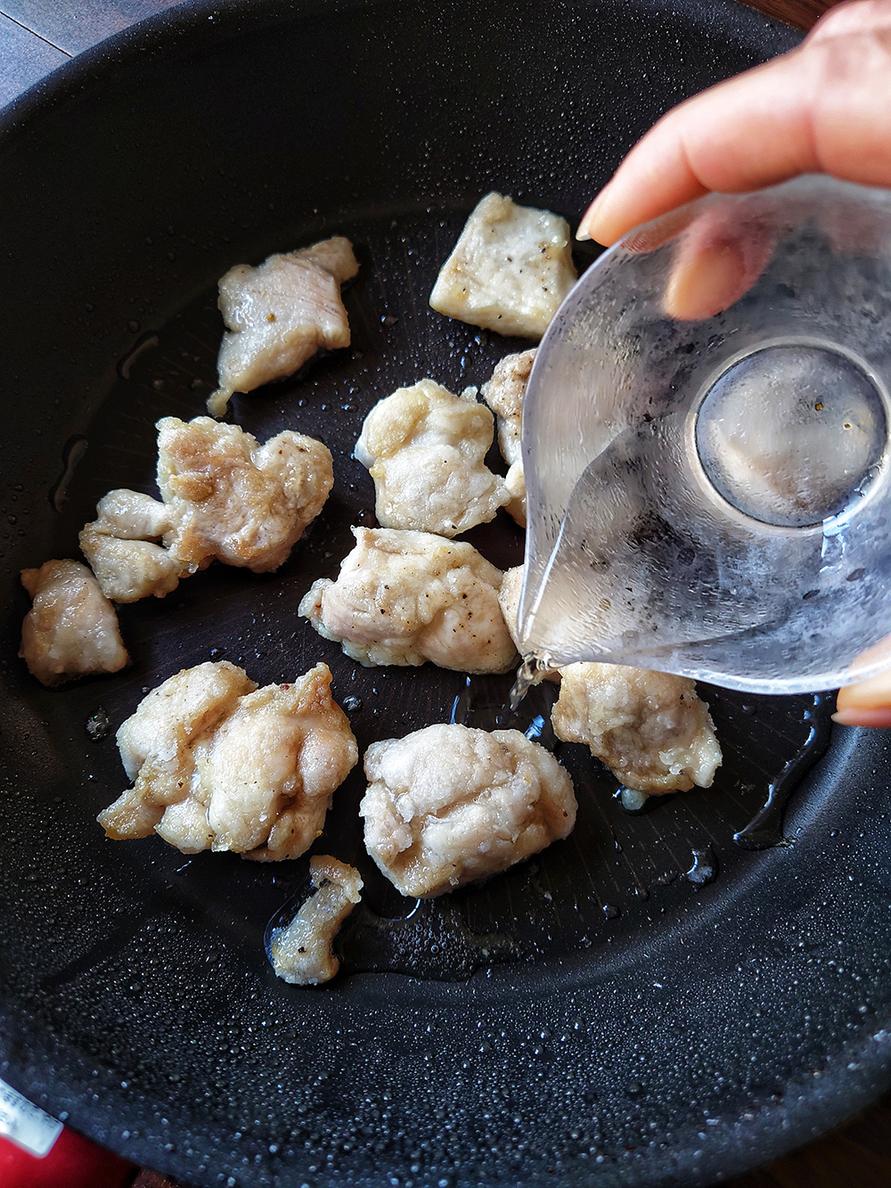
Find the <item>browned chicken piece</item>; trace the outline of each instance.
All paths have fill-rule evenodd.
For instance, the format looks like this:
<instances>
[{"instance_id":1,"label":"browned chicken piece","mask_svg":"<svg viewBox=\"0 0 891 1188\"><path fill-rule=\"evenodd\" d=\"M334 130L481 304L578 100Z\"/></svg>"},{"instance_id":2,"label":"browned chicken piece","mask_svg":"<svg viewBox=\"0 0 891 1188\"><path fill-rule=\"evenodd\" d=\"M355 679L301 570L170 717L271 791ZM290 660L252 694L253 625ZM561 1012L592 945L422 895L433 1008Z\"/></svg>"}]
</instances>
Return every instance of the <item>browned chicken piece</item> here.
<instances>
[{"instance_id":1,"label":"browned chicken piece","mask_svg":"<svg viewBox=\"0 0 891 1188\"><path fill-rule=\"evenodd\" d=\"M257 689L241 668L227 662L207 662L176 674L150 693L116 734L124 768L135 784L97 818L113 841L144 837L154 832L187 854L203 850L232 851L254 859L273 860L299 857L320 834L333 794L359 758L347 717L331 696L331 671L322 663L294 682Z\"/></svg>"},{"instance_id":2,"label":"browned chicken piece","mask_svg":"<svg viewBox=\"0 0 891 1188\"><path fill-rule=\"evenodd\" d=\"M430 307L445 315L504 334L540 339L576 278L571 252L572 235L566 220L548 211L517 205L511 198L492 192L482 198L470 215L453 250L440 271L430 297Z\"/></svg>"},{"instance_id":3,"label":"browned chicken piece","mask_svg":"<svg viewBox=\"0 0 891 1188\"><path fill-rule=\"evenodd\" d=\"M499 602L501 610L515 647L520 651L518 616L524 569L522 565L508 569L504 573L499 595ZM555 669L545 671L542 667L536 674L534 684L543 680L560 681L559 671Z\"/></svg>"},{"instance_id":4,"label":"browned chicken piece","mask_svg":"<svg viewBox=\"0 0 891 1188\"><path fill-rule=\"evenodd\" d=\"M85 525L80 534L79 544L106 597L120 603L129 603L149 596L162 597L174 590L188 570L160 543L172 530L170 511L163 503L145 494L125 489L109 491L98 503L96 520Z\"/></svg>"},{"instance_id":5,"label":"browned chicken piece","mask_svg":"<svg viewBox=\"0 0 891 1188\"><path fill-rule=\"evenodd\" d=\"M497 600L503 574L467 543L452 541L427 533L381 529L353 528L356 545L343 562L337 580L318 579L300 602L299 611L323 637L339 642L346 654L364 665L422 665L426 660L445 668L474 673L507 671L516 661L516 653Z\"/></svg>"},{"instance_id":6,"label":"browned chicken piece","mask_svg":"<svg viewBox=\"0 0 891 1188\"><path fill-rule=\"evenodd\" d=\"M336 976L341 964L333 951L332 943L343 922L360 901L363 882L357 869L330 856L313 856L309 863L311 892L289 925L273 930L270 951L274 970L277 976L289 983L299 985L317 985L329 981Z\"/></svg>"},{"instance_id":7,"label":"browned chicken piece","mask_svg":"<svg viewBox=\"0 0 891 1188\"><path fill-rule=\"evenodd\" d=\"M117 672L128 664L129 658L121 637L115 609L105 596L92 572L82 563L72 560L51 560L38 567L21 571L21 582L34 602L23 622L19 655L24 659L31 673L46 686L53 686L81 676Z\"/></svg>"},{"instance_id":8,"label":"browned chicken piece","mask_svg":"<svg viewBox=\"0 0 891 1188\"><path fill-rule=\"evenodd\" d=\"M505 481L511 499L506 508L519 525L526 527L526 489L521 447L523 401L536 352L534 348L523 352L508 355L497 364L490 379L481 389L481 395L496 416L499 449L509 468Z\"/></svg>"},{"instance_id":9,"label":"browned chicken piece","mask_svg":"<svg viewBox=\"0 0 891 1188\"><path fill-rule=\"evenodd\" d=\"M586 744L623 784L638 792L653 795L710 786L723 757L707 704L696 694L694 682L687 678L619 665L580 662L561 669L560 697L553 708L551 722L558 739Z\"/></svg>"},{"instance_id":10,"label":"browned chicken piece","mask_svg":"<svg viewBox=\"0 0 891 1188\"><path fill-rule=\"evenodd\" d=\"M485 731L456 724L429 726L400 738L372 743L365 754L365 773L370 784L360 805L366 848L378 867L403 895L423 897L439 895L471 881L502 871L568 835L574 826L577 808L571 777L551 753L516 730Z\"/></svg>"},{"instance_id":11,"label":"browned chicken piece","mask_svg":"<svg viewBox=\"0 0 891 1188\"><path fill-rule=\"evenodd\" d=\"M399 389L377 403L367 416L355 448L355 457L368 468L375 485L377 520L382 527L424 531L452 538L479 524L491 521L510 497L504 481L488 469L484 458L494 438L493 414L477 401L474 388L457 396L428 378L410 387Z\"/></svg>"},{"instance_id":12,"label":"browned chicken piece","mask_svg":"<svg viewBox=\"0 0 891 1188\"><path fill-rule=\"evenodd\" d=\"M187 423L169 416L158 422L158 484L173 526L166 537L171 556L193 571L215 560L261 573L276 569L286 560L292 548L323 507L334 482L331 452L317 440L288 430L277 434L262 445L250 434L233 425L222 424L208 417L198 417Z\"/></svg>"},{"instance_id":13,"label":"browned chicken piece","mask_svg":"<svg viewBox=\"0 0 891 1188\"><path fill-rule=\"evenodd\" d=\"M247 393L271 381L292 375L320 349L344 348L350 344L350 327L339 287L358 273L358 263L349 240L338 235L305 249L271 256L256 268L246 264L235 265L220 279L218 304L226 327L218 358L219 388L208 399L208 410L215 416L223 416L233 392Z\"/></svg>"},{"instance_id":14,"label":"browned chicken piece","mask_svg":"<svg viewBox=\"0 0 891 1188\"><path fill-rule=\"evenodd\" d=\"M523 577L523 565L509 568L504 572L499 594L499 602L502 614L515 647L519 650L518 614Z\"/></svg>"}]
</instances>

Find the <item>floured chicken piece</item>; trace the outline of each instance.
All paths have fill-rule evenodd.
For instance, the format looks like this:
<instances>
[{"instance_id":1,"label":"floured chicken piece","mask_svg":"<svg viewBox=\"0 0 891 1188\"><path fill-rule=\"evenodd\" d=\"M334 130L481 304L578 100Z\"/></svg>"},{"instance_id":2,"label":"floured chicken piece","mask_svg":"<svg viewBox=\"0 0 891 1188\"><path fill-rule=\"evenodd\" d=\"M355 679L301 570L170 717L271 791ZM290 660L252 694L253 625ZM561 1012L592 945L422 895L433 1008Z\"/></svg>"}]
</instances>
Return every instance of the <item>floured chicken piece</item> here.
<instances>
[{"instance_id":1,"label":"floured chicken piece","mask_svg":"<svg viewBox=\"0 0 891 1188\"><path fill-rule=\"evenodd\" d=\"M576 663L561 669L560 695L552 711L552 726L559 739L588 745L593 755L600 759L626 787L650 795L689 790L695 785L709 788L723 756L707 706L698 696L692 679L624 666L595 663Z\"/></svg>"},{"instance_id":2,"label":"floured chicken piece","mask_svg":"<svg viewBox=\"0 0 891 1188\"><path fill-rule=\"evenodd\" d=\"M431 380L425 379L410 387L402 388L380 401L367 416L355 448L355 457L368 468L376 486L376 516L382 527L426 531L451 538L479 524L491 521L510 498L505 482L486 467L484 459L494 437L492 412L477 401L472 389L458 396Z\"/></svg>"},{"instance_id":3,"label":"floured chicken piece","mask_svg":"<svg viewBox=\"0 0 891 1188\"><path fill-rule=\"evenodd\" d=\"M519 641L518 618L519 605L522 588L524 567L520 565L504 571L502 583L499 593L499 603L507 626L517 651L522 652ZM533 685L545 680L556 682L560 680L560 670L541 668L534 677Z\"/></svg>"},{"instance_id":4,"label":"floured chicken piece","mask_svg":"<svg viewBox=\"0 0 891 1188\"><path fill-rule=\"evenodd\" d=\"M49 560L39 567L21 570L21 582L34 603L23 621L19 656L24 659L31 673L46 686L54 686L84 675L118 672L129 663L129 657L122 641L115 609L104 595L95 577L85 565L73 560Z\"/></svg>"},{"instance_id":5,"label":"floured chicken piece","mask_svg":"<svg viewBox=\"0 0 891 1188\"><path fill-rule=\"evenodd\" d=\"M440 272L430 296L430 306L439 313L506 335L541 338L557 309L577 278L571 256L571 234L568 222L551 212L517 205L509 198L493 192L485 196L472 212L453 251Z\"/></svg>"},{"instance_id":6,"label":"floured chicken piece","mask_svg":"<svg viewBox=\"0 0 891 1188\"><path fill-rule=\"evenodd\" d=\"M504 570L501 587L499 591L499 602L506 625L516 648L519 650L518 612L523 579L523 565Z\"/></svg>"},{"instance_id":7,"label":"floured chicken piece","mask_svg":"<svg viewBox=\"0 0 891 1188\"><path fill-rule=\"evenodd\" d=\"M378 867L403 895L423 897L439 895L471 881L502 871L569 834L575 823L577 805L570 776L551 753L516 730L485 731L456 725L432 725L401 738L372 743L365 755L365 772L370 784L360 805L366 848Z\"/></svg>"},{"instance_id":8,"label":"floured chicken piece","mask_svg":"<svg viewBox=\"0 0 891 1188\"><path fill-rule=\"evenodd\" d=\"M233 851L254 859L275 860L299 857L320 834L333 794L357 761L358 751L346 716L331 696L331 672L321 663L293 683L256 687L241 668L227 662L206 662L176 674L146 696L132 716L120 728L116 736L125 770L135 784L96 818L113 841L149 836L153 831L186 854L204 850Z\"/></svg>"},{"instance_id":9,"label":"floured chicken piece","mask_svg":"<svg viewBox=\"0 0 891 1188\"><path fill-rule=\"evenodd\" d=\"M505 672L516 662L516 653L497 600L503 574L468 544L425 533L382 529L352 528L357 544L342 564L337 580L318 579L300 603L299 611L323 637L339 643L347 655L365 665L421 665L427 660L442 667L470 673Z\"/></svg>"},{"instance_id":10,"label":"floured chicken piece","mask_svg":"<svg viewBox=\"0 0 891 1188\"><path fill-rule=\"evenodd\" d=\"M79 537L80 546L106 597L120 603L129 603L150 596L165 597L189 571L160 542L171 533L172 522L169 510L164 504L145 494L125 489L109 491L98 503L96 520L84 526Z\"/></svg>"},{"instance_id":11,"label":"floured chicken piece","mask_svg":"<svg viewBox=\"0 0 891 1188\"><path fill-rule=\"evenodd\" d=\"M261 573L276 569L286 560L293 546L320 512L334 483L331 452L317 440L286 429L261 445L243 429L200 416L187 423L171 416L158 421L158 484L173 526L166 537L171 556L193 571L215 560Z\"/></svg>"},{"instance_id":12,"label":"floured chicken piece","mask_svg":"<svg viewBox=\"0 0 891 1188\"><path fill-rule=\"evenodd\" d=\"M499 449L509 468L505 481L511 498L506 510L524 528L526 524L526 488L521 446L523 402L536 351L534 347L527 351L508 355L497 364L489 381L481 387L481 395L496 416Z\"/></svg>"},{"instance_id":13,"label":"floured chicken piece","mask_svg":"<svg viewBox=\"0 0 891 1188\"><path fill-rule=\"evenodd\" d=\"M344 348L350 344L350 327L339 287L358 273L358 264L350 240L337 235L305 249L271 256L256 268L246 264L235 265L220 279L218 304L226 327L218 358L219 388L208 398L208 410L215 416L223 416L233 392L247 393L271 381L292 375L320 349Z\"/></svg>"},{"instance_id":14,"label":"floured chicken piece","mask_svg":"<svg viewBox=\"0 0 891 1188\"><path fill-rule=\"evenodd\" d=\"M289 925L274 930L271 937L270 953L275 974L290 984L316 985L329 981L336 976L341 964L333 952L332 943L343 922L360 901L363 882L357 869L329 856L315 856L310 859L309 868L312 892Z\"/></svg>"}]
</instances>

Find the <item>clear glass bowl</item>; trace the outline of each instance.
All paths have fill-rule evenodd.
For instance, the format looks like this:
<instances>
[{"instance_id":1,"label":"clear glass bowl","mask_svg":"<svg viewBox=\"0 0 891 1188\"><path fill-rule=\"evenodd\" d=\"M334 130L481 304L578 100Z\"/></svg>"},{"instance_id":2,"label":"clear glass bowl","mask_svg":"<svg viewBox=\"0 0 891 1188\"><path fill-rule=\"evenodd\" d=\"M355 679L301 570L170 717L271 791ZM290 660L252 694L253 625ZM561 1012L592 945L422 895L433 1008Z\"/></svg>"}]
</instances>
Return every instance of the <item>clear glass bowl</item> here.
<instances>
[{"instance_id":1,"label":"clear glass bowl","mask_svg":"<svg viewBox=\"0 0 891 1188\"><path fill-rule=\"evenodd\" d=\"M539 347L524 403L523 449L528 505L526 572L519 623L523 651L557 666L584 659L610 661L678 673L733 688L780 693L832 688L868 676L889 664L881 643L891 635L891 495L889 491L889 381L891 377L891 193L808 176L756 194L709 196L632 233L598 259L567 297Z\"/></svg>"}]
</instances>

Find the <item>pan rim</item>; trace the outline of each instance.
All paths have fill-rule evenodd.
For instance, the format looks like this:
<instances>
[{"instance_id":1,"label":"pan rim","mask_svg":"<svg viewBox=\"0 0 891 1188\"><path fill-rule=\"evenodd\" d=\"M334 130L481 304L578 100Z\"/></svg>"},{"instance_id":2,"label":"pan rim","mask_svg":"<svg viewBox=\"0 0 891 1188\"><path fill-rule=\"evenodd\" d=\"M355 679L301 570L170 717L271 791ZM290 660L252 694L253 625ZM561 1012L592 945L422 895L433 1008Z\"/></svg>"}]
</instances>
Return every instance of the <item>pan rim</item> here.
<instances>
[{"instance_id":1,"label":"pan rim","mask_svg":"<svg viewBox=\"0 0 891 1188\"><path fill-rule=\"evenodd\" d=\"M6 148L10 140L82 87L98 80L105 69L121 66L147 52L159 53L208 19L233 16L247 25L265 26L278 17L296 21L309 14L374 7L380 0L336 0L328 6L309 0L290 5L277 0L247 8L238 0L184 2L139 22L73 58L19 96L0 113L0 147ZM883 1078L891 1084L891 1054L865 1040L862 1047L845 1052L845 1059L862 1064L860 1069L846 1077L842 1068L834 1093L828 1092L830 1075L792 1107L790 1123L788 1104L765 1110L757 1125L762 1131L757 1137L760 1157L774 1158L844 1120L875 1097L875 1082ZM4 1052L3 1076L25 1093L38 1093L41 1104L58 1113L72 1103L62 1088L41 1083L33 1045L19 1057ZM706 1149L696 1171L696 1183L753 1166L746 1156L757 1136L745 1133L710 1153ZM127 1147L128 1156L139 1155L148 1163L179 1175L189 1166L154 1149L140 1152L138 1140ZM762 29L773 22L728 0L720 0L720 11ZM0 1018L14 1036L18 1019L15 1011L0 1002ZM117 1132L100 1126L83 1132L111 1145ZM731 1153L738 1157L735 1166L727 1166ZM651 1175L637 1183L656 1183ZM678 1134L676 1148L686 1146ZM121 1150L120 1133L116 1149ZM814 1116L821 1121L814 1127Z\"/></svg>"}]
</instances>

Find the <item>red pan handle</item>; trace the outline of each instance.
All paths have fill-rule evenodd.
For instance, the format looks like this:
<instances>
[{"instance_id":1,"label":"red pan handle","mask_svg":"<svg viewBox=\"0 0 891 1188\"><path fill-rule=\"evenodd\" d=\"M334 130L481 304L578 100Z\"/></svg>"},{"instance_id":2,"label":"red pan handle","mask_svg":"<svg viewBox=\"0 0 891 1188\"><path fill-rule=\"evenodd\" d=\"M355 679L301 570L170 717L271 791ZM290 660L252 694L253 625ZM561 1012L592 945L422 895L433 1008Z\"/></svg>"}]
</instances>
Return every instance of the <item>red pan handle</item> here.
<instances>
[{"instance_id":1,"label":"red pan handle","mask_svg":"<svg viewBox=\"0 0 891 1188\"><path fill-rule=\"evenodd\" d=\"M103 1149L34 1106L11 1087L0 1081L0 1185L5 1188L122 1188L132 1182L136 1170L133 1165L116 1155Z\"/></svg>"}]
</instances>

